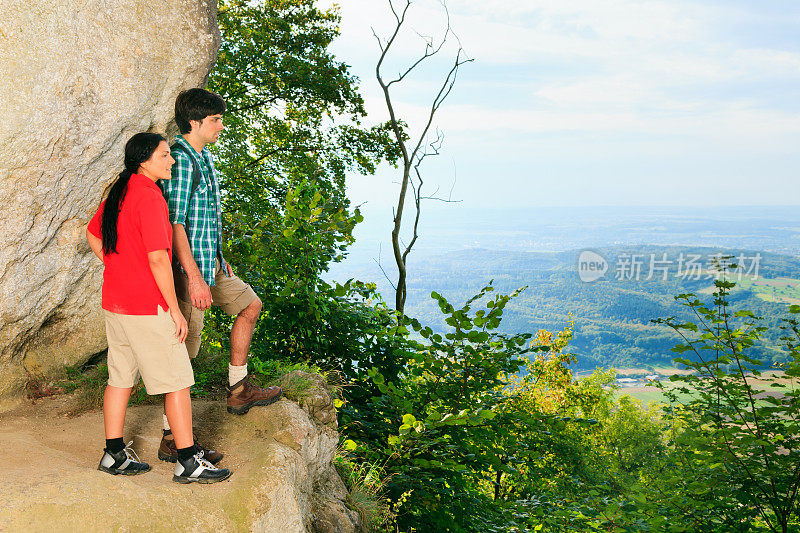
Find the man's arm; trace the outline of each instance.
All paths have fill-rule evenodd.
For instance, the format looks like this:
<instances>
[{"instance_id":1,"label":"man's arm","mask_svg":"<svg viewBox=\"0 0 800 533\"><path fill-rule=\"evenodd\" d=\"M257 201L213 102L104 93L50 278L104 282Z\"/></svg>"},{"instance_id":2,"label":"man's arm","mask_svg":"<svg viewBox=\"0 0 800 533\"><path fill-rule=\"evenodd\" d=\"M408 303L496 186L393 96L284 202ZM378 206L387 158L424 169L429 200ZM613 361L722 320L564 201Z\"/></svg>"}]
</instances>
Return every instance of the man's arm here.
<instances>
[{"instance_id":1,"label":"man's arm","mask_svg":"<svg viewBox=\"0 0 800 533\"><path fill-rule=\"evenodd\" d=\"M173 252L186 273L188 278L188 284L187 289L193 306L203 310L208 309L213 301L210 288L204 279L194 259L189 243L185 228L183 224L173 224Z\"/></svg>"},{"instance_id":2,"label":"man's arm","mask_svg":"<svg viewBox=\"0 0 800 533\"><path fill-rule=\"evenodd\" d=\"M167 201L170 220L173 230L173 253L187 274L188 280L187 288L191 303L194 307L205 310L210 307L212 300L210 288L203 278L192 254L185 228L185 223L188 213L191 194L193 166L188 154L180 150L173 150L172 155L175 160L172 170L172 179L159 181Z\"/></svg>"}]
</instances>

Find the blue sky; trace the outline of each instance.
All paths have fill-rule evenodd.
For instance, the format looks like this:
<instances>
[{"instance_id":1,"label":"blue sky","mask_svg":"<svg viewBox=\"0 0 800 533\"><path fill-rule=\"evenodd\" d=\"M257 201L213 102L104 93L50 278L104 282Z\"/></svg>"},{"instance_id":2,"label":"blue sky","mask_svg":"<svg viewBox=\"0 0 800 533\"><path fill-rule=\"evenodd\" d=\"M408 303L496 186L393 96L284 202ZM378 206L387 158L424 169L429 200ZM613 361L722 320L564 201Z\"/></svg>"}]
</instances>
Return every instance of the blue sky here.
<instances>
[{"instance_id":1,"label":"blue sky","mask_svg":"<svg viewBox=\"0 0 800 533\"><path fill-rule=\"evenodd\" d=\"M425 168L426 179L446 193L455 182L453 194L467 207L529 207L545 205L800 205L800 2L574 0L567 2L555 0L453 0L448 3L452 26L473 62L463 67L454 91L440 111L436 124L446 135L443 153ZM373 70L379 52L371 28L385 36L391 28L392 16L384 0L345 0L336 2L342 13L341 35L333 50L358 75L371 117L375 122L388 117ZM440 58L397 87L395 101L400 115L418 129L455 49L447 48ZM386 75L395 72L424 48L424 42L412 30L439 36L444 14L437 1L419 0L411 5L407 30L392 56ZM366 201L373 207L390 206L396 195L397 171L385 167L375 176L350 178L351 197L357 204Z\"/></svg>"}]
</instances>

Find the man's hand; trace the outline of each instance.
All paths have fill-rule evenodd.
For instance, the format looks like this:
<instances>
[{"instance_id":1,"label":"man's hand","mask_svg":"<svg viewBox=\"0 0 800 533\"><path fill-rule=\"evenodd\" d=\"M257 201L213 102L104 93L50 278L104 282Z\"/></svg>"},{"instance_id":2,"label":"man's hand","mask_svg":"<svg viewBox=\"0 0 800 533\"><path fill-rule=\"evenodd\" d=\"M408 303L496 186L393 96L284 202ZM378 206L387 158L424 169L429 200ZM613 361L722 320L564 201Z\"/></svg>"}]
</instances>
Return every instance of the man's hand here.
<instances>
[{"instance_id":1,"label":"man's hand","mask_svg":"<svg viewBox=\"0 0 800 533\"><path fill-rule=\"evenodd\" d=\"M169 312L172 319L175 324L176 328L176 336L182 344L184 342L187 336L188 332L188 326L184 316L181 311L177 308L170 308Z\"/></svg>"},{"instance_id":2,"label":"man's hand","mask_svg":"<svg viewBox=\"0 0 800 533\"><path fill-rule=\"evenodd\" d=\"M232 277L234 276L232 268L230 264L226 262L226 268L228 277Z\"/></svg>"},{"instance_id":3,"label":"man's hand","mask_svg":"<svg viewBox=\"0 0 800 533\"><path fill-rule=\"evenodd\" d=\"M198 309L205 310L211 306L213 300L209 286L201 276L189 278L187 287L192 305Z\"/></svg>"}]
</instances>

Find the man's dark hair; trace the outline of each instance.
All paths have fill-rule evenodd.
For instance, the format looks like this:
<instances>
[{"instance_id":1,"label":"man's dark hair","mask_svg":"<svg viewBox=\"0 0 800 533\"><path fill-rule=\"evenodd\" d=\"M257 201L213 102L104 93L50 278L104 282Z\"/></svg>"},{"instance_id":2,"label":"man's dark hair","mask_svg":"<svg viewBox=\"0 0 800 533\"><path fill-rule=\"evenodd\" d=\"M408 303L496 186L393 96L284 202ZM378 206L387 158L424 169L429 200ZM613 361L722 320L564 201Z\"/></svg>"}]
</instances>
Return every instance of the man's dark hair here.
<instances>
[{"instance_id":1,"label":"man's dark hair","mask_svg":"<svg viewBox=\"0 0 800 533\"><path fill-rule=\"evenodd\" d=\"M181 134L188 134L191 130L190 120L202 121L207 116L224 113L226 109L225 101L219 95L201 88L193 88L181 92L178 96L175 102L175 119Z\"/></svg>"}]
</instances>

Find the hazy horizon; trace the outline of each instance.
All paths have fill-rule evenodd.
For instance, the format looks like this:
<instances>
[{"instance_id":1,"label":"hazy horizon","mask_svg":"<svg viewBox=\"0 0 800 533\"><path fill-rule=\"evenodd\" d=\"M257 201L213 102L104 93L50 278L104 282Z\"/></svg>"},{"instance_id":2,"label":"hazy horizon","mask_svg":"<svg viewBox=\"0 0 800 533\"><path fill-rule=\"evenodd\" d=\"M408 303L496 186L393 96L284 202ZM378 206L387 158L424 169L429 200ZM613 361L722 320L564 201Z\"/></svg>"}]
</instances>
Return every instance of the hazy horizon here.
<instances>
[{"instance_id":1,"label":"hazy horizon","mask_svg":"<svg viewBox=\"0 0 800 533\"><path fill-rule=\"evenodd\" d=\"M460 250L483 249L502 251L545 251L556 252L595 247L637 245L698 246L747 249L796 256L800 255L800 210L795 206L732 206L697 208L682 206L643 207L639 206L574 206L534 208L467 208L457 205L437 205L422 212L418 240L409 256L409 276L416 276L415 267L421 265L428 258ZM384 269L393 278L395 269L391 251L391 210L378 206L363 206L364 221L356 227L354 234L356 241L349 247L348 256L342 263L333 264L327 277L341 281L353 277L382 283L386 281L377 263L379 256ZM404 218L408 223L414 215L409 211Z\"/></svg>"}]
</instances>

